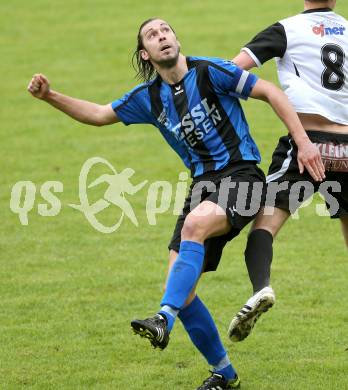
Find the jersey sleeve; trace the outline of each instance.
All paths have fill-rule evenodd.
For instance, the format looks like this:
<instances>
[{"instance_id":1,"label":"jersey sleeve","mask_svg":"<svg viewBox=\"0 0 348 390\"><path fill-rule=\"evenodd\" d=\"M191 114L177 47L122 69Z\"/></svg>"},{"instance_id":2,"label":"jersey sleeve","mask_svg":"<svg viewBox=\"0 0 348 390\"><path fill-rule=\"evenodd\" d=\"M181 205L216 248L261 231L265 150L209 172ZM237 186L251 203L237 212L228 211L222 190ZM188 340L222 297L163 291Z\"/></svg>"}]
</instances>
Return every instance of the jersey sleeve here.
<instances>
[{"instance_id":1,"label":"jersey sleeve","mask_svg":"<svg viewBox=\"0 0 348 390\"><path fill-rule=\"evenodd\" d=\"M275 57L283 57L287 48L287 40L286 33L284 27L281 23L277 22L259 33L248 43L242 49L242 51L246 51L251 57L258 66L262 64Z\"/></svg>"},{"instance_id":2,"label":"jersey sleeve","mask_svg":"<svg viewBox=\"0 0 348 390\"><path fill-rule=\"evenodd\" d=\"M112 102L111 105L118 118L126 125L133 124L141 124L139 123L153 124L153 117L151 113L151 106L150 99L148 91L147 86L141 86L134 89L126 94L121 98Z\"/></svg>"},{"instance_id":3,"label":"jersey sleeve","mask_svg":"<svg viewBox=\"0 0 348 390\"><path fill-rule=\"evenodd\" d=\"M211 63L209 67L209 72L210 78L216 90L229 95L246 100L249 96L258 78L257 76L247 71L243 70L236 65L232 62L227 60L219 60Z\"/></svg>"}]
</instances>

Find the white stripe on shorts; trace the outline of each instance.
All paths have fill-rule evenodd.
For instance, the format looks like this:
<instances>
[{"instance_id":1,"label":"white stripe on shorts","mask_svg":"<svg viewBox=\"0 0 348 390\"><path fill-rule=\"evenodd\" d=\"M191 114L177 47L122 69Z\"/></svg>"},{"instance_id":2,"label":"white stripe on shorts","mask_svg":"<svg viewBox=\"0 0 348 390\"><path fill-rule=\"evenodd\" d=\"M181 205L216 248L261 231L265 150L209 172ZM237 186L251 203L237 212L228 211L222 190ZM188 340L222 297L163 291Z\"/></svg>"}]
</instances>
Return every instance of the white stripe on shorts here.
<instances>
[{"instance_id":1,"label":"white stripe on shorts","mask_svg":"<svg viewBox=\"0 0 348 390\"><path fill-rule=\"evenodd\" d=\"M291 155L293 148L293 146L291 142L291 139L289 139L290 148L287 153L287 157L283 162L282 166L280 170L266 177L266 183L268 183L276 180L285 174L288 169L290 164L292 160L292 155Z\"/></svg>"}]
</instances>

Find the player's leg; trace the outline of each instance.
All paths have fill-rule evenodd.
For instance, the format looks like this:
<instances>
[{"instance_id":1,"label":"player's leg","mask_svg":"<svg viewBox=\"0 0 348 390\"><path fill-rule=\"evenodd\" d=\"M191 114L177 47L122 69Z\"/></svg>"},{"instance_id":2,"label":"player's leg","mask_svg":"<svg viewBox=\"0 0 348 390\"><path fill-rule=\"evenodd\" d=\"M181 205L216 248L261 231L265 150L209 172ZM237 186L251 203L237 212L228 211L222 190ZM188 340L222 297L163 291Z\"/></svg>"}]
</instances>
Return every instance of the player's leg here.
<instances>
[{"instance_id":1,"label":"player's leg","mask_svg":"<svg viewBox=\"0 0 348 390\"><path fill-rule=\"evenodd\" d=\"M161 304L161 310L153 317L143 320L133 320L130 324L136 333L148 338L153 346L163 349L166 347L169 341L169 335L179 311L183 307L192 300L195 287L201 274L203 267L205 253L204 246L204 242L208 237L225 234L230 230L230 226L226 216L221 208L213 202L208 201L204 201L185 217L181 231L181 240L179 252L177 258L175 253L171 252L170 269L165 292Z\"/></svg>"},{"instance_id":2,"label":"player's leg","mask_svg":"<svg viewBox=\"0 0 348 390\"><path fill-rule=\"evenodd\" d=\"M194 345L200 352L212 368L212 374L208 381L205 385L214 388L232 386L232 388L238 388L239 380L237 373L230 360L226 350L223 345L217 328L209 310L196 294L194 287L185 303L185 307L179 311L178 316L181 321L191 340ZM177 251L171 250L169 258L169 267L168 276L173 265L178 255ZM208 387L199 387L204 389Z\"/></svg>"},{"instance_id":3,"label":"player's leg","mask_svg":"<svg viewBox=\"0 0 348 390\"><path fill-rule=\"evenodd\" d=\"M288 210L290 210L290 188L291 184L304 179L300 174L297 162L297 149L292 139L286 136L279 138L279 142L273 154L272 159L267 178L267 194L265 203L266 205L265 209L259 212L252 226L247 242L245 253L245 260L252 285L254 294L233 318L228 329L228 335L232 341L240 341L249 335L253 326L263 310L268 310L273 304L275 300L274 293L269 285L270 275L270 270L273 253L273 239L290 214Z\"/></svg>"},{"instance_id":4,"label":"player's leg","mask_svg":"<svg viewBox=\"0 0 348 390\"><path fill-rule=\"evenodd\" d=\"M239 383L239 379L234 368L222 343L215 323L208 309L195 293L195 286L191 291L185 303L184 308L179 311L178 316L183 324L192 342L212 367L212 375L206 385L218 388L217 386L224 388L228 386L235 386L231 388L238 388ZM169 263L167 279L179 253L174 250L170 250L169 255ZM168 319L171 314L163 310L162 306L162 310L158 313ZM210 252L209 246L207 251ZM221 243L216 244L221 246Z\"/></svg>"},{"instance_id":5,"label":"player's leg","mask_svg":"<svg viewBox=\"0 0 348 390\"><path fill-rule=\"evenodd\" d=\"M273 255L273 251L272 247L273 241L279 231L291 214L287 211L279 208L271 207L265 207L257 216L253 224L249 234L245 251L245 260L248 271L249 277L253 287L253 294L255 294L270 284L270 272Z\"/></svg>"},{"instance_id":6,"label":"player's leg","mask_svg":"<svg viewBox=\"0 0 348 390\"><path fill-rule=\"evenodd\" d=\"M179 311L178 316L181 321L191 340L195 346L201 353L212 367L212 371L217 374L221 375L228 380L234 379L236 377L236 373L230 361L226 351L222 343L215 323L208 309L196 294L194 287L186 301L184 308ZM168 276L177 258L178 254L175 250L170 250ZM162 314L167 315L167 313Z\"/></svg>"},{"instance_id":7,"label":"player's leg","mask_svg":"<svg viewBox=\"0 0 348 390\"><path fill-rule=\"evenodd\" d=\"M205 382L204 387L199 387L199 389L216 388L227 388L227 386L234 388L238 388L239 380L235 370L221 341L218 330L212 317L208 309L198 296L192 292L185 303L185 307L179 311L178 315L193 344L201 353L211 367L212 375ZM211 239L206 241L205 246L205 270L215 270L221 256L222 250L227 240L219 237L219 239ZM172 258L169 263L172 264Z\"/></svg>"},{"instance_id":8,"label":"player's leg","mask_svg":"<svg viewBox=\"0 0 348 390\"><path fill-rule=\"evenodd\" d=\"M179 312L180 311L169 306L162 306L158 314L159 314L166 319L167 328L169 332L172 330L174 323ZM172 269L176 260L177 260L179 253L174 250L170 250L169 255L169 263L167 275L165 284L164 288L164 292L166 291L168 280ZM189 305L195 297L195 293L196 287L198 280L188 295L184 305L185 306Z\"/></svg>"},{"instance_id":9,"label":"player's leg","mask_svg":"<svg viewBox=\"0 0 348 390\"><path fill-rule=\"evenodd\" d=\"M178 315L193 344L201 353L212 368L212 375L209 380L211 387L224 386L233 384L235 389L238 384L239 380L236 372L221 341L218 330L212 317L208 309L196 294L194 287L185 303L185 307L181 309ZM171 250L169 257L169 265L168 276L173 265L178 255L177 251Z\"/></svg>"},{"instance_id":10,"label":"player's leg","mask_svg":"<svg viewBox=\"0 0 348 390\"><path fill-rule=\"evenodd\" d=\"M205 250L204 243L207 238L226 234L231 228L226 215L222 208L216 204L210 201L203 201L191 212L186 216L181 232L181 242L178 256L170 272L167 282L167 287L161 302L162 310L168 307L174 310L179 310L183 307L193 288L195 286L202 271L205 255Z\"/></svg>"},{"instance_id":11,"label":"player's leg","mask_svg":"<svg viewBox=\"0 0 348 390\"><path fill-rule=\"evenodd\" d=\"M189 295L185 303L185 307L181 309L178 315L193 344L200 352L212 368L213 375L210 380L212 387L216 387L222 384L225 388L228 384L236 386L239 380L235 370L221 341L218 330L212 317L208 309L196 294L194 288ZM170 249L168 273L168 276L179 253ZM162 314L167 315L167 313Z\"/></svg>"},{"instance_id":12,"label":"player's leg","mask_svg":"<svg viewBox=\"0 0 348 390\"><path fill-rule=\"evenodd\" d=\"M249 234L245 251L245 260L249 275L253 288L253 294L256 294L264 288L269 286L270 278L270 270L273 254L272 244L275 237L278 232L290 215L290 205L292 197L290 187L296 182L305 179L300 175L297 160L297 148L293 141L287 136L280 138L272 157L272 161L267 178L267 192L265 202L265 206L258 214L253 222L252 227Z\"/></svg>"},{"instance_id":13,"label":"player's leg","mask_svg":"<svg viewBox=\"0 0 348 390\"><path fill-rule=\"evenodd\" d=\"M235 386L233 388L237 388L239 381L236 371L232 365L226 350L223 345L219 335L218 330L212 317L208 309L196 294L192 301L180 311L178 316L189 336L192 342L212 367L212 376L198 389L203 389L222 388L229 388L226 386Z\"/></svg>"},{"instance_id":14,"label":"player's leg","mask_svg":"<svg viewBox=\"0 0 348 390\"><path fill-rule=\"evenodd\" d=\"M273 255L273 240L290 215L288 211L277 208L265 207L257 216L253 224L247 240L245 252L245 261L248 269L249 277L253 287L253 295L233 318L228 329L228 335L232 341L242 341L250 334L256 322L261 315L272 307L275 301L275 295L273 290L270 286L270 280L271 266Z\"/></svg>"}]
</instances>

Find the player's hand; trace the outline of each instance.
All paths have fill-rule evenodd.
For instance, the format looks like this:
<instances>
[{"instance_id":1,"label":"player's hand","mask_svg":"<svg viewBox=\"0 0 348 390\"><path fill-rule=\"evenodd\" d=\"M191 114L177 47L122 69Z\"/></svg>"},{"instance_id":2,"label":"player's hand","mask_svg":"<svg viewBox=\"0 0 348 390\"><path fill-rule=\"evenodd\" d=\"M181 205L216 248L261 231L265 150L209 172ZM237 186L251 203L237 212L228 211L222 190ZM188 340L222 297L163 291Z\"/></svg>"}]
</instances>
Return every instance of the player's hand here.
<instances>
[{"instance_id":1,"label":"player's hand","mask_svg":"<svg viewBox=\"0 0 348 390\"><path fill-rule=\"evenodd\" d=\"M50 91L50 85L48 80L44 75L40 74L35 74L32 78L27 88L28 91L35 97L44 100L48 95Z\"/></svg>"},{"instance_id":2,"label":"player's hand","mask_svg":"<svg viewBox=\"0 0 348 390\"><path fill-rule=\"evenodd\" d=\"M312 178L316 181L323 181L325 178L325 168L323 164L321 156L318 148L308 139L299 145L298 146L298 153L297 157L299 169L301 174L303 173L305 168L306 168Z\"/></svg>"}]
</instances>

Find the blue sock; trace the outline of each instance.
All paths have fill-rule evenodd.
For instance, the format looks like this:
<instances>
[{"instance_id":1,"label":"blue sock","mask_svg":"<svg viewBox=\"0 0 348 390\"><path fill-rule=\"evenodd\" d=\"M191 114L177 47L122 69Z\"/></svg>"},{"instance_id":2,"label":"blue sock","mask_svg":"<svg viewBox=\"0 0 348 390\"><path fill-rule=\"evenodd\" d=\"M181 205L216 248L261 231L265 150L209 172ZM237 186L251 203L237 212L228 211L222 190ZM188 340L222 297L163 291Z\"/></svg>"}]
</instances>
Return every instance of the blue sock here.
<instances>
[{"instance_id":1,"label":"blue sock","mask_svg":"<svg viewBox=\"0 0 348 390\"><path fill-rule=\"evenodd\" d=\"M224 378L228 380L233 379L236 377L236 372L233 367L231 363L227 354L226 354L217 365L213 366L213 372L223 375Z\"/></svg>"},{"instance_id":2,"label":"blue sock","mask_svg":"<svg viewBox=\"0 0 348 390\"><path fill-rule=\"evenodd\" d=\"M167 321L167 328L170 332L171 331L174 325L175 320L179 312L179 310L174 309L167 305L164 305L158 313L159 314L163 317L165 317Z\"/></svg>"},{"instance_id":3,"label":"blue sock","mask_svg":"<svg viewBox=\"0 0 348 390\"><path fill-rule=\"evenodd\" d=\"M180 309L183 307L186 300L197 281L201 273L204 260L204 245L197 242L189 241L182 241L180 247L179 254L175 262L169 275L165 292L161 302L161 306L167 305L174 309Z\"/></svg>"},{"instance_id":4,"label":"blue sock","mask_svg":"<svg viewBox=\"0 0 348 390\"><path fill-rule=\"evenodd\" d=\"M190 304L179 312L178 316L182 322L193 343L206 359L209 364L213 366L213 371L219 373L229 380L235 377L236 373L228 358L226 351L223 346L219 336L217 328L211 315L206 307L197 295Z\"/></svg>"}]
</instances>

